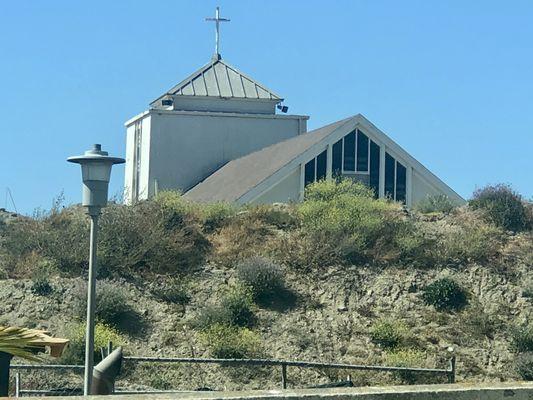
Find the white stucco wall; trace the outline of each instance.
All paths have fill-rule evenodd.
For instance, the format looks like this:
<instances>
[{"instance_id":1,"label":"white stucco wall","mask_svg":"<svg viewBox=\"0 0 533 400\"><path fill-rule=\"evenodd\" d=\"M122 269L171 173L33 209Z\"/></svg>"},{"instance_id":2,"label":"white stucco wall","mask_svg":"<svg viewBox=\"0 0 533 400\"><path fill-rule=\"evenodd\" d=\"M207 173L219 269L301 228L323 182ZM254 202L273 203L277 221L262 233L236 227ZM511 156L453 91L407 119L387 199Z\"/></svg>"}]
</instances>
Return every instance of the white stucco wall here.
<instances>
[{"instance_id":1,"label":"white stucco wall","mask_svg":"<svg viewBox=\"0 0 533 400\"><path fill-rule=\"evenodd\" d=\"M134 168L134 125L129 125L126 130L126 149L125 160L126 158L125 169L124 198L125 204L131 204L133 199L133 190Z\"/></svg>"},{"instance_id":2,"label":"white stucco wall","mask_svg":"<svg viewBox=\"0 0 533 400\"><path fill-rule=\"evenodd\" d=\"M431 185L415 170L413 171L412 186L413 205L415 205L420 201L429 196L432 196L446 194Z\"/></svg>"},{"instance_id":3,"label":"white stucco wall","mask_svg":"<svg viewBox=\"0 0 533 400\"><path fill-rule=\"evenodd\" d=\"M211 174L227 162L272 144L306 132L307 116L248 114L151 110L127 122L127 152L125 185L127 191L131 190L134 173L134 124L141 117L143 122L140 199L144 199L154 194L155 190L174 189L186 191Z\"/></svg>"},{"instance_id":4,"label":"white stucco wall","mask_svg":"<svg viewBox=\"0 0 533 400\"><path fill-rule=\"evenodd\" d=\"M267 204L280 202L281 203L298 202L300 197L300 184L301 172L300 167L297 167L286 177L251 202L253 204Z\"/></svg>"},{"instance_id":5,"label":"white stucco wall","mask_svg":"<svg viewBox=\"0 0 533 400\"><path fill-rule=\"evenodd\" d=\"M141 122L141 152L140 150L141 166L138 183L139 189L139 200L144 199L153 194L154 186L150 187L149 181L150 161L150 148L151 126L151 115L147 113L143 113L136 121ZM127 126L126 131L126 152L124 202L131 205L136 199L134 180L136 179L135 151L136 147L135 134L135 121Z\"/></svg>"}]
</instances>

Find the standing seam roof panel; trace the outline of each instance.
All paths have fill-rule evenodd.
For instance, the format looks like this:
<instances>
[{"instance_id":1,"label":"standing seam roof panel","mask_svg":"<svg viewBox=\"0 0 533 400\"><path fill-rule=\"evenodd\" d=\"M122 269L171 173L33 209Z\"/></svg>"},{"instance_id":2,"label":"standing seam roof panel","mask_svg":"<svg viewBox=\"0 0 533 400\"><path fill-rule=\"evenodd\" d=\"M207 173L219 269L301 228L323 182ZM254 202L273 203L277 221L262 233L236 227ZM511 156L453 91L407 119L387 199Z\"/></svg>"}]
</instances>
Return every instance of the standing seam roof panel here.
<instances>
[{"instance_id":1,"label":"standing seam roof panel","mask_svg":"<svg viewBox=\"0 0 533 400\"><path fill-rule=\"evenodd\" d=\"M252 79L221 60L217 60L204 66L154 101L152 105L163 97L167 95L204 96L236 98L283 100L280 97Z\"/></svg>"}]
</instances>

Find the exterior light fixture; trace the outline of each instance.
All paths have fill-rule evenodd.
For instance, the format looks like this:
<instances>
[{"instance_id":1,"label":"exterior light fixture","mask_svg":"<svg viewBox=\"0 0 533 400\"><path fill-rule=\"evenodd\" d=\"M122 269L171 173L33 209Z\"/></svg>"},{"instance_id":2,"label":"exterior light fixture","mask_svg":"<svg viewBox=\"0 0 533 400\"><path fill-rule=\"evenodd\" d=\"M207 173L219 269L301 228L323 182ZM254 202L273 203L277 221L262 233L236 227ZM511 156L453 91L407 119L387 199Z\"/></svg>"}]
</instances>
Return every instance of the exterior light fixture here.
<instances>
[{"instance_id":1,"label":"exterior light fixture","mask_svg":"<svg viewBox=\"0 0 533 400\"><path fill-rule=\"evenodd\" d=\"M283 106L285 105L278 104L277 107L281 112L286 113L288 112L288 106Z\"/></svg>"},{"instance_id":2,"label":"exterior light fixture","mask_svg":"<svg viewBox=\"0 0 533 400\"><path fill-rule=\"evenodd\" d=\"M97 238L98 224L98 218L101 212L101 208L107 206L108 196L108 188L110 179L111 169L114 164L120 164L125 162L124 158L110 157L107 152L101 150L101 144L95 144L92 149L85 152L84 155L71 157L66 160L69 162L81 164L83 185L82 205L87 208L87 212L91 219L90 234L90 243L88 289L87 298L87 315L85 361L84 391L84 395L89 395L91 391L94 361L94 335L95 317L96 259Z\"/></svg>"}]
</instances>

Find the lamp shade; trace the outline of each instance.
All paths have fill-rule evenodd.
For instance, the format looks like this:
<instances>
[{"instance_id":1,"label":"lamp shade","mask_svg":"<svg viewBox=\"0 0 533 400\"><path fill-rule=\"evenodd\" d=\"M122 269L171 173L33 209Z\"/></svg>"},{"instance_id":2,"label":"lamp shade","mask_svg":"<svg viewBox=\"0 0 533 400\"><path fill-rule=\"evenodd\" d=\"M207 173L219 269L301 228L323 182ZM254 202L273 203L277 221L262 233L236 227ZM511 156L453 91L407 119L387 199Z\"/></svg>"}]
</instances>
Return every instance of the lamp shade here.
<instances>
[{"instance_id":1,"label":"lamp shade","mask_svg":"<svg viewBox=\"0 0 533 400\"><path fill-rule=\"evenodd\" d=\"M107 204L109 183L112 166L115 164L120 164L125 162L124 158L110 157L106 151L101 151L101 144L95 144L92 149L87 151L81 156L68 157L67 161L81 165L82 173L83 186L82 205L88 207L105 207Z\"/></svg>"}]
</instances>

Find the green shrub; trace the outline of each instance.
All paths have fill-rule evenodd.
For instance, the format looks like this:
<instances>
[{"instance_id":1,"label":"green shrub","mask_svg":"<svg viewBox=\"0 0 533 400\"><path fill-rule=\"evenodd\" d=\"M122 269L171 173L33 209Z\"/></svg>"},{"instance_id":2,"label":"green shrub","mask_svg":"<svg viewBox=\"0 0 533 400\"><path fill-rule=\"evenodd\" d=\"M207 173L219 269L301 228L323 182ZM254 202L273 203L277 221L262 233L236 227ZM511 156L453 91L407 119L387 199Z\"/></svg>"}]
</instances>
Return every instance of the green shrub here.
<instances>
[{"instance_id":1,"label":"green shrub","mask_svg":"<svg viewBox=\"0 0 533 400\"><path fill-rule=\"evenodd\" d=\"M99 266L110 274L115 275L136 276L147 273L166 274L187 273L192 271L203 263L210 247L209 242L202 232L202 229L192 208L173 208L156 196L156 200L141 202L133 206L116 205L107 207L101 218L101 226L99 238Z\"/></svg>"},{"instance_id":2,"label":"green shrub","mask_svg":"<svg viewBox=\"0 0 533 400\"><path fill-rule=\"evenodd\" d=\"M79 325L73 326L67 336L70 341L63 353L63 354L59 362L67 364L82 364L84 359L85 349L85 331L86 327L85 323L80 323ZM113 347L123 346L125 344L125 340L116 330L109 326L101 323L96 323L95 328L95 349L94 356L95 364L101 360L101 352L100 350L102 347L107 348L109 342L112 342Z\"/></svg>"},{"instance_id":3,"label":"green shrub","mask_svg":"<svg viewBox=\"0 0 533 400\"><path fill-rule=\"evenodd\" d=\"M451 279L447 278L443 278L435 281L427 286L423 289L422 298L427 305L434 306L437 310L441 311L445 310L449 311L462 309L468 302L466 291L461 286Z\"/></svg>"},{"instance_id":4,"label":"green shrub","mask_svg":"<svg viewBox=\"0 0 533 400\"><path fill-rule=\"evenodd\" d=\"M533 224L533 220L521 196L509 186L504 184L500 184L493 186L487 186L474 192L473 197L469 203L470 207L476 210L481 210L488 221L504 229L514 231L522 231L531 229Z\"/></svg>"},{"instance_id":5,"label":"green shrub","mask_svg":"<svg viewBox=\"0 0 533 400\"><path fill-rule=\"evenodd\" d=\"M310 201L333 201L346 195L353 197L359 197L372 198L374 197L374 193L372 189L365 185L354 181L350 179L342 179L338 181L331 181L325 180L313 183L306 187L305 192L305 200Z\"/></svg>"},{"instance_id":6,"label":"green shrub","mask_svg":"<svg viewBox=\"0 0 533 400\"><path fill-rule=\"evenodd\" d=\"M533 352L528 352L517 355L515 366L517 372L521 378L526 381L533 381Z\"/></svg>"},{"instance_id":7,"label":"green shrub","mask_svg":"<svg viewBox=\"0 0 533 400\"><path fill-rule=\"evenodd\" d=\"M257 301L263 301L271 299L275 295L280 293L284 288L284 279L283 274L279 266L270 260L262 257L252 257L240 263L236 268L237 278L251 288L253 297Z\"/></svg>"},{"instance_id":8,"label":"green shrub","mask_svg":"<svg viewBox=\"0 0 533 400\"><path fill-rule=\"evenodd\" d=\"M261 342L259 336L255 333L247 328L243 328L218 324L216 324L200 334L200 337L205 346L208 348L211 355L216 358L234 358L238 359L245 358L252 358L258 356L261 352Z\"/></svg>"},{"instance_id":9,"label":"green shrub","mask_svg":"<svg viewBox=\"0 0 533 400\"><path fill-rule=\"evenodd\" d=\"M242 285L238 285L228 289L221 299L219 304L213 305L209 305L203 308L197 316L193 324L196 329L203 331L207 330L214 325L223 325L241 327L252 327L256 322L252 293L249 287Z\"/></svg>"},{"instance_id":10,"label":"green shrub","mask_svg":"<svg viewBox=\"0 0 533 400\"><path fill-rule=\"evenodd\" d=\"M57 271L55 265L47 260L42 260L38 265L32 276L32 280L31 291L38 295L44 296L48 295L53 292L53 288L50 283L49 278Z\"/></svg>"},{"instance_id":11,"label":"green shrub","mask_svg":"<svg viewBox=\"0 0 533 400\"><path fill-rule=\"evenodd\" d=\"M96 291L95 314L97 321L108 326L127 332L133 333L140 328L140 317L131 305L129 301L129 297L124 289L120 286L108 281L98 281ZM74 310L78 318L82 320L86 319L86 309L87 305L86 292L87 290L85 285L79 285L75 290L75 297Z\"/></svg>"},{"instance_id":12,"label":"green shrub","mask_svg":"<svg viewBox=\"0 0 533 400\"><path fill-rule=\"evenodd\" d=\"M219 203L214 203L202 205L201 212L202 223L204 228L207 232L211 232L215 230L219 229L226 225L230 219L234 217L237 213L239 209L235 205L230 203L218 202Z\"/></svg>"},{"instance_id":13,"label":"green shrub","mask_svg":"<svg viewBox=\"0 0 533 400\"><path fill-rule=\"evenodd\" d=\"M372 325L370 332L370 335L372 342L385 349L394 349L400 346L404 340L406 335L406 329L404 325L397 322L386 320L381 320Z\"/></svg>"},{"instance_id":14,"label":"green shrub","mask_svg":"<svg viewBox=\"0 0 533 400\"><path fill-rule=\"evenodd\" d=\"M511 341L510 345L512 350L518 353L533 352L533 324L517 327L511 328Z\"/></svg>"},{"instance_id":15,"label":"green shrub","mask_svg":"<svg viewBox=\"0 0 533 400\"><path fill-rule=\"evenodd\" d=\"M228 290L222 298L220 305L222 309L227 310L230 325L242 327L251 327L255 324L256 320L254 309L253 298L251 289L244 285L237 285L228 289Z\"/></svg>"},{"instance_id":16,"label":"green shrub","mask_svg":"<svg viewBox=\"0 0 533 400\"><path fill-rule=\"evenodd\" d=\"M190 302L190 296L187 290L187 286L183 282L182 278L168 278L160 286L155 286L152 290L152 294L157 298L167 303L184 305Z\"/></svg>"},{"instance_id":17,"label":"green shrub","mask_svg":"<svg viewBox=\"0 0 533 400\"><path fill-rule=\"evenodd\" d=\"M197 330L204 331L210 328L211 326L219 324L220 325L230 325L231 316L229 311L223 308L218 304L214 305L208 305L202 308L196 316L192 322L192 326Z\"/></svg>"},{"instance_id":18,"label":"green shrub","mask_svg":"<svg viewBox=\"0 0 533 400\"><path fill-rule=\"evenodd\" d=\"M32 280L31 291L35 294L42 296L46 296L53 292L53 288L50 283L47 277L40 275L42 276L35 276Z\"/></svg>"},{"instance_id":19,"label":"green shrub","mask_svg":"<svg viewBox=\"0 0 533 400\"><path fill-rule=\"evenodd\" d=\"M444 233L440 235L433 253L437 262L444 265L460 265L470 262L485 262L497 256L502 246L504 237L501 229L486 223L475 216L465 212L459 215L451 221L453 223Z\"/></svg>"},{"instance_id":20,"label":"green shrub","mask_svg":"<svg viewBox=\"0 0 533 400\"><path fill-rule=\"evenodd\" d=\"M402 247L405 243L404 238L415 233L415 224L405 214L399 205L382 199L378 200L374 199L372 190L360 183L355 183L348 180L342 180L339 182L323 181L309 185L306 189L306 200L298 208L305 240L310 242L308 247L319 253L328 250L325 258L329 257L333 263L347 261L352 263L370 260L388 262L396 261L407 255L409 259L415 250L410 243L407 248Z\"/></svg>"},{"instance_id":21,"label":"green shrub","mask_svg":"<svg viewBox=\"0 0 533 400\"><path fill-rule=\"evenodd\" d=\"M263 205L255 205L247 207L248 219L259 222L262 224L269 226L273 226L277 228L286 230L297 226L298 222L298 218L292 205L284 204L265 204Z\"/></svg>"},{"instance_id":22,"label":"green shrub","mask_svg":"<svg viewBox=\"0 0 533 400\"><path fill-rule=\"evenodd\" d=\"M9 276L14 278L31 276L38 262L44 259L54 263L61 272L78 275L87 265L88 261L89 227L87 217L80 207L71 207L62 210L54 209L47 213L36 214L33 218L28 217L18 218L7 225L3 234L1 250Z\"/></svg>"},{"instance_id":23,"label":"green shrub","mask_svg":"<svg viewBox=\"0 0 533 400\"><path fill-rule=\"evenodd\" d=\"M99 259L99 277L118 276L135 277L148 274L165 274L188 273L203 264L210 249L210 244L202 230L202 217L197 207L183 201L180 197L172 193L158 196L153 200L141 202L132 206L111 204L103 210L100 222L98 255ZM32 218L19 218L5 226L0 257L10 277L29 277L35 267L31 261L46 259L54 263L63 274L78 276L88 267L89 220L83 207L74 206L61 209L55 207L50 212L37 214Z\"/></svg>"},{"instance_id":24,"label":"green shrub","mask_svg":"<svg viewBox=\"0 0 533 400\"><path fill-rule=\"evenodd\" d=\"M529 282L526 282L522 290L522 296L531 299L533 299L533 282L531 281L527 281Z\"/></svg>"},{"instance_id":25,"label":"green shrub","mask_svg":"<svg viewBox=\"0 0 533 400\"><path fill-rule=\"evenodd\" d=\"M429 195L417 203L415 207L416 210L422 213L448 213L452 211L456 206L452 200L447 196L443 194L438 195Z\"/></svg>"},{"instance_id":26,"label":"green shrub","mask_svg":"<svg viewBox=\"0 0 533 400\"><path fill-rule=\"evenodd\" d=\"M426 361L426 353L419 350L413 349L402 349L398 350L395 350L386 354L386 361L388 365L396 367L417 368L423 368ZM415 384L419 379L423 381L428 378L421 376L409 371L399 371L394 373L401 381L410 384Z\"/></svg>"}]
</instances>

